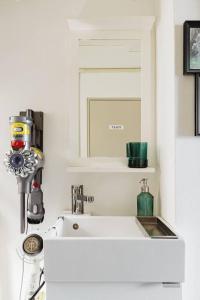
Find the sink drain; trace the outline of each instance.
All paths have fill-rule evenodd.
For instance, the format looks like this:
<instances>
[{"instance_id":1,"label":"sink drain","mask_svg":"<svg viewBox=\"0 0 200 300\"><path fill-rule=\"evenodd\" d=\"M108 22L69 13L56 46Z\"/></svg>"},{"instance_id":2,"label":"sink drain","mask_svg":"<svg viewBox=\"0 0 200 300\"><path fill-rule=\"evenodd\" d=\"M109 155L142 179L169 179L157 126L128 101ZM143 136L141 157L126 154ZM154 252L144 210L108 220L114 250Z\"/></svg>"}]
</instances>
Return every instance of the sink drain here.
<instances>
[{"instance_id":1,"label":"sink drain","mask_svg":"<svg viewBox=\"0 0 200 300\"><path fill-rule=\"evenodd\" d=\"M73 229L75 230L79 229L79 225L76 223L73 224Z\"/></svg>"}]
</instances>

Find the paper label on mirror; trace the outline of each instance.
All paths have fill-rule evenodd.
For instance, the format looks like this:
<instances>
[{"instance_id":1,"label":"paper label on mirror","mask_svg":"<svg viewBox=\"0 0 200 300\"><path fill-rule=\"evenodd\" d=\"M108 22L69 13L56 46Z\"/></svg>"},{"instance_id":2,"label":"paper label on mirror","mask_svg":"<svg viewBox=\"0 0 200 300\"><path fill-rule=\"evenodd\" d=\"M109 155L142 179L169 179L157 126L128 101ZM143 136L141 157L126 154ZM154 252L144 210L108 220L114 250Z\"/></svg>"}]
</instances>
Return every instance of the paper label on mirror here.
<instances>
[{"instance_id":1,"label":"paper label on mirror","mask_svg":"<svg viewBox=\"0 0 200 300\"><path fill-rule=\"evenodd\" d=\"M120 124L111 124L108 126L109 130L124 130L124 125Z\"/></svg>"}]
</instances>

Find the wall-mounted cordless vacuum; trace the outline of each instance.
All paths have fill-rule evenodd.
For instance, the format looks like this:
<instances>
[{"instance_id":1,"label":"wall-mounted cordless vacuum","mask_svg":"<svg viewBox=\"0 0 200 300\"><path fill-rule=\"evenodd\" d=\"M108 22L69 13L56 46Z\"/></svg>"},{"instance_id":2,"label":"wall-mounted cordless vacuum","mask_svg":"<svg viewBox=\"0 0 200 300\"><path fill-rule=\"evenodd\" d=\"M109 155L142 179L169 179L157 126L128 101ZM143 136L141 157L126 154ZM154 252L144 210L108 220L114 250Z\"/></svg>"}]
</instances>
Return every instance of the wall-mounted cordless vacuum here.
<instances>
[{"instance_id":1,"label":"wall-mounted cordless vacuum","mask_svg":"<svg viewBox=\"0 0 200 300\"><path fill-rule=\"evenodd\" d=\"M13 116L9 118L11 134L11 150L6 154L5 163L8 172L16 176L18 185L18 189L20 196L20 203L21 233L25 233L26 218L27 216L27 222L31 224L38 224L43 222L45 210L43 204L43 194L41 189L42 179L42 170L44 165L43 144L43 112L35 112L29 109L28 110L20 112L19 116ZM26 203L26 194L27 196L27 206Z\"/></svg>"}]
</instances>

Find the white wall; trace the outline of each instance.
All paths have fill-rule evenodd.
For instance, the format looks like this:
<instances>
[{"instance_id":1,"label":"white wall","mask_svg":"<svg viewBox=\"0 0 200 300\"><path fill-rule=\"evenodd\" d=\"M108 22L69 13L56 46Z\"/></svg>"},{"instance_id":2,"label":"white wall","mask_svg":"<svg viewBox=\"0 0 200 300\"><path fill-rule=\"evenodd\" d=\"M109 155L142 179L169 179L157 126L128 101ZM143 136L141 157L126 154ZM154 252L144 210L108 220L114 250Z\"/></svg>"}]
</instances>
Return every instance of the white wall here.
<instances>
[{"instance_id":1,"label":"white wall","mask_svg":"<svg viewBox=\"0 0 200 300\"><path fill-rule=\"evenodd\" d=\"M183 287L183 300L198 300L200 297L200 287L199 283L200 277L200 258L199 253L200 245L199 230L200 208L200 141L199 137L194 137L194 76L183 76L183 29L182 25L185 20L200 20L200 0L184 0L184 5L182 0L175 0L175 23L176 57L176 71L175 75L176 85L176 222L179 230L182 234L186 242L186 281Z\"/></svg>"},{"instance_id":2,"label":"white wall","mask_svg":"<svg viewBox=\"0 0 200 300\"><path fill-rule=\"evenodd\" d=\"M157 151L160 170L160 187L161 209L161 214L166 220L172 224L175 222L175 128L174 81L174 29L173 0L161 0L157 2L156 47L156 63L157 67L156 82L156 88L157 94L156 101L157 109Z\"/></svg>"},{"instance_id":3,"label":"white wall","mask_svg":"<svg viewBox=\"0 0 200 300\"><path fill-rule=\"evenodd\" d=\"M18 198L16 180L7 174L3 165L4 154L9 148L9 135L8 116L17 114L20 111L29 107L36 110L41 110L45 112L45 124L44 149L46 156L46 165L44 173L44 194L47 219L47 223L52 223L55 219L55 215L64 207L66 198L66 189L65 166L63 162L65 161L65 151L67 144L65 137L67 124L66 126L65 112L67 108L65 100L67 96L67 79L66 72L67 66L65 20L60 16L59 11L55 12L54 8L50 6L46 8L42 1L24 1L20 2L6 1L0 7L0 32L1 37L0 50L0 62L1 66L0 75L0 102L1 106L0 115L1 132L0 155L0 184L1 188L0 197L0 232L1 236L0 259L0 299L17 299L21 274L21 263L16 254L16 246L18 241L19 231L19 202Z\"/></svg>"},{"instance_id":4,"label":"white wall","mask_svg":"<svg viewBox=\"0 0 200 300\"><path fill-rule=\"evenodd\" d=\"M161 173L161 209L162 215L175 222L177 229L186 241L186 280L183 286L183 300L198 300L200 296L200 288L199 284L200 274L200 259L199 252L200 246L199 231L200 201L200 161L199 157L200 149L200 142L198 137L194 137L194 80L193 76L183 76L183 22L186 20L200 20L200 0L177 0L173 1L165 0L159 0L157 4L159 19L158 17L157 40L157 90L158 112L158 123L160 127L160 134L158 130L158 143L160 154L162 174L165 169L166 171L163 178ZM168 198L171 188L173 198ZM160 138L162 132L165 134ZM162 180L164 184L162 188ZM166 159L164 163L161 162Z\"/></svg>"},{"instance_id":5,"label":"white wall","mask_svg":"<svg viewBox=\"0 0 200 300\"><path fill-rule=\"evenodd\" d=\"M68 35L66 23L67 18L78 17L112 16L127 15L154 15L154 1L146 0L112 0L108 1L88 0L43 0L23 0L19 1L3 0L0 3L0 34L1 38L0 47L0 102L1 106L0 115L1 134L0 151L0 161L4 160L4 154L9 148L9 134L8 117L28 107L37 110L45 111L44 148L46 156L46 166L44 172L44 196L46 211L46 224L52 224L59 212L63 210L66 206L70 206L69 193L71 183L84 183L87 187L87 191L95 195L95 206L99 213L109 213L113 211L117 214L125 214L135 211L135 195L140 191L133 188L133 182L140 179L131 175L120 175L114 174L106 176L96 174L95 176L82 176L72 175L68 179L66 172L66 157L68 142L66 138L70 125L66 119L67 101L70 97L70 86L68 85L70 73L69 63L71 58L68 54ZM0 300L14 300L18 298L21 270L21 264L15 252L19 234L19 204L15 179L6 174L4 167L0 163L0 232L1 236L0 259Z\"/></svg>"},{"instance_id":6,"label":"white wall","mask_svg":"<svg viewBox=\"0 0 200 300\"><path fill-rule=\"evenodd\" d=\"M200 275L200 259L199 254L200 244L198 228L199 226L200 206L199 202L200 188L200 161L199 157L200 149L200 142L198 137L194 137L194 80L193 76L183 76L183 23L186 19L191 20L200 19L200 2L197 0L177 0L173 1L165 0L161 0L157 2L158 13L157 44L157 96L158 118L158 147L160 154L160 165L162 170L161 177L161 209L162 215L172 222L174 220L178 230L185 240L186 244L186 280L183 286L183 300L198 300L200 293L199 281ZM170 198L170 189L172 193Z\"/></svg>"}]
</instances>

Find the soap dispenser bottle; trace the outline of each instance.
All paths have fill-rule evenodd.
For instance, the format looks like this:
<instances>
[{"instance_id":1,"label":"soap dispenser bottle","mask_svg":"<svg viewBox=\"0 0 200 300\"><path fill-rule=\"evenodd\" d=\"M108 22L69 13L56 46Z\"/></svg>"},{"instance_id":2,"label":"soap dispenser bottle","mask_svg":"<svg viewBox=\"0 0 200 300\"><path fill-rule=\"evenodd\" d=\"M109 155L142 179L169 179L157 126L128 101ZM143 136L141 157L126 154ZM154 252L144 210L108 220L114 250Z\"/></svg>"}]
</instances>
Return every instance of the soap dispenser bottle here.
<instances>
[{"instance_id":1,"label":"soap dispenser bottle","mask_svg":"<svg viewBox=\"0 0 200 300\"><path fill-rule=\"evenodd\" d=\"M153 209L154 199L153 195L149 192L149 187L147 183L148 179L146 178L144 178L139 182L142 183L141 189L141 193L137 196L137 216L153 216Z\"/></svg>"}]
</instances>

